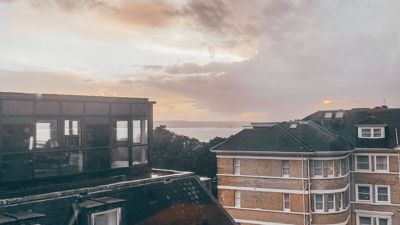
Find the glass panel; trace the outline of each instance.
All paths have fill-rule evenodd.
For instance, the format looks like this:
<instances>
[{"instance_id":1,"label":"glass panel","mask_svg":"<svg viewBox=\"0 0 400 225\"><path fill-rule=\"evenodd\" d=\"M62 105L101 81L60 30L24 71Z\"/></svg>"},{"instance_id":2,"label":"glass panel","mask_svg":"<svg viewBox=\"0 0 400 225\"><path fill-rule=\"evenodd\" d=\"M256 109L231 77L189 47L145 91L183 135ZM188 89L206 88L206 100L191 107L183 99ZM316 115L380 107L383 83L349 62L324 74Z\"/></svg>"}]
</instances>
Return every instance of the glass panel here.
<instances>
[{"instance_id":1,"label":"glass panel","mask_svg":"<svg viewBox=\"0 0 400 225\"><path fill-rule=\"evenodd\" d=\"M332 210L333 208L334 210L334 194L328 194L328 209Z\"/></svg>"},{"instance_id":2,"label":"glass panel","mask_svg":"<svg viewBox=\"0 0 400 225\"><path fill-rule=\"evenodd\" d=\"M382 170L386 171L388 169L387 166L387 157L385 156L376 156L376 169L378 170Z\"/></svg>"},{"instance_id":3,"label":"glass panel","mask_svg":"<svg viewBox=\"0 0 400 225\"><path fill-rule=\"evenodd\" d=\"M322 210L323 208L323 195L321 194L315 194L315 209L318 210Z\"/></svg>"},{"instance_id":4,"label":"glass panel","mask_svg":"<svg viewBox=\"0 0 400 225\"><path fill-rule=\"evenodd\" d=\"M147 146L137 146L132 148L132 165L143 164L143 163L147 163Z\"/></svg>"},{"instance_id":5,"label":"glass panel","mask_svg":"<svg viewBox=\"0 0 400 225\"><path fill-rule=\"evenodd\" d=\"M112 210L105 212L92 214L93 222L92 220L92 225L119 225L119 210L115 209L117 210Z\"/></svg>"},{"instance_id":6,"label":"glass panel","mask_svg":"<svg viewBox=\"0 0 400 225\"><path fill-rule=\"evenodd\" d=\"M369 170L369 156L356 156L357 164L357 169Z\"/></svg>"},{"instance_id":7,"label":"glass panel","mask_svg":"<svg viewBox=\"0 0 400 225\"><path fill-rule=\"evenodd\" d=\"M70 148L77 147L81 146L81 130L80 121L78 120L65 120L64 123L64 143L66 148Z\"/></svg>"},{"instance_id":8,"label":"glass panel","mask_svg":"<svg viewBox=\"0 0 400 225\"><path fill-rule=\"evenodd\" d=\"M33 135L34 127L33 122L26 121L25 122L23 118L18 121L3 121L2 129L3 143L3 151L7 152L26 151L33 149L33 142L34 140Z\"/></svg>"},{"instance_id":9,"label":"glass panel","mask_svg":"<svg viewBox=\"0 0 400 225\"><path fill-rule=\"evenodd\" d=\"M114 144L127 144L128 140L128 121L122 120L117 120L119 121L114 121L113 128L113 136Z\"/></svg>"},{"instance_id":10,"label":"glass panel","mask_svg":"<svg viewBox=\"0 0 400 225\"><path fill-rule=\"evenodd\" d=\"M383 218L379 218L379 224L377 225L388 225L388 219Z\"/></svg>"},{"instance_id":11,"label":"glass panel","mask_svg":"<svg viewBox=\"0 0 400 225\"><path fill-rule=\"evenodd\" d=\"M284 208L286 209L290 209L290 199L289 194L284 194Z\"/></svg>"},{"instance_id":12,"label":"glass panel","mask_svg":"<svg viewBox=\"0 0 400 225\"><path fill-rule=\"evenodd\" d=\"M359 217L359 219L360 225L372 225L372 219L369 217Z\"/></svg>"},{"instance_id":13,"label":"glass panel","mask_svg":"<svg viewBox=\"0 0 400 225\"><path fill-rule=\"evenodd\" d=\"M61 153L60 160L59 159L60 165L59 164L60 169L61 174L71 174L78 173L83 171L83 155L82 151L67 151L69 152L65 152Z\"/></svg>"},{"instance_id":14,"label":"glass panel","mask_svg":"<svg viewBox=\"0 0 400 225\"><path fill-rule=\"evenodd\" d=\"M111 166L112 168L127 167L129 166L129 152L127 147L120 147L116 148L113 148L112 151L112 164Z\"/></svg>"},{"instance_id":15,"label":"glass panel","mask_svg":"<svg viewBox=\"0 0 400 225\"><path fill-rule=\"evenodd\" d=\"M86 138L86 142L88 146L89 147L108 146L110 137L109 136L109 128L108 119L106 118L87 118L86 123L86 134L87 134Z\"/></svg>"},{"instance_id":16,"label":"glass panel","mask_svg":"<svg viewBox=\"0 0 400 225\"><path fill-rule=\"evenodd\" d=\"M317 176L322 176L323 174L323 162L321 161L316 160L318 161L314 161L314 175Z\"/></svg>"},{"instance_id":17,"label":"glass panel","mask_svg":"<svg viewBox=\"0 0 400 225\"><path fill-rule=\"evenodd\" d=\"M11 155L4 155L2 156L1 167L1 172L2 176L1 177L3 181L9 180L28 179L32 177L32 155L30 154L13 154Z\"/></svg>"},{"instance_id":18,"label":"glass panel","mask_svg":"<svg viewBox=\"0 0 400 225\"><path fill-rule=\"evenodd\" d=\"M361 129L361 136L364 137L371 137L371 129L367 128L369 129Z\"/></svg>"},{"instance_id":19,"label":"glass panel","mask_svg":"<svg viewBox=\"0 0 400 225\"><path fill-rule=\"evenodd\" d=\"M386 187L378 187L378 201L386 201L384 202L388 201L388 188Z\"/></svg>"},{"instance_id":20,"label":"glass panel","mask_svg":"<svg viewBox=\"0 0 400 225\"><path fill-rule=\"evenodd\" d=\"M285 176L289 175L289 161L287 160L283 160L282 163L282 175L287 175Z\"/></svg>"},{"instance_id":21,"label":"glass panel","mask_svg":"<svg viewBox=\"0 0 400 225\"><path fill-rule=\"evenodd\" d=\"M59 147L57 136L57 121L55 120L38 120L36 123L36 148L55 148Z\"/></svg>"},{"instance_id":22,"label":"glass panel","mask_svg":"<svg viewBox=\"0 0 400 225\"><path fill-rule=\"evenodd\" d=\"M370 189L369 187L365 187L362 186L358 187L358 199L361 200L370 200Z\"/></svg>"},{"instance_id":23,"label":"glass panel","mask_svg":"<svg viewBox=\"0 0 400 225\"><path fill-rule=\"evenodd\" d=\"M373 136L376 137L382 137L382 131L379 127L378 129L373 129Z\"/></svg>"},{"instance_id":24,"label":"glass panel","mask_svg":"<svg viewBox=\"0 0 400 225\"><path fill-rule=\"evenodd\" d=\"M87 152L86 159L86 166L88 171L100 171L107 170L110 168L109 157L109 151L106 147L106 149L89 149L85 152Z\"/></svg>"},{"instance_id":25,"label":"glass panel","mask_svg":"<svg viewBox=\"0 0 400 225\"><path fill-rule=\"evenodd\" d=\"M329 161L324 161L324 175L327 176L333 176L333 161L331 160L327 160Z\"/></svg>"},{"instance_id":26,"label":"glass panel","mask_svg":"<svg viewBox=\"0 0 400 225\"><path fill-rule=\"evenodd\" d=\"M60 152L52 152L50 153L35 153L34 160L34 169L35 177L43 177L56 176L58 173L58 165L60 156Z\"/></svg>"},{"instance_id":27,"label":"glass panel","mask_svg":"<svg viewBox=\"0 0 400 225\"><path fill-rule=\"evenodd\" d=\"M142 137L141 130L141 120L134 120L132 121L133 127L133 143L136 144L140 144L141 142L141 135Z\"/></svg>"}]
</instances>

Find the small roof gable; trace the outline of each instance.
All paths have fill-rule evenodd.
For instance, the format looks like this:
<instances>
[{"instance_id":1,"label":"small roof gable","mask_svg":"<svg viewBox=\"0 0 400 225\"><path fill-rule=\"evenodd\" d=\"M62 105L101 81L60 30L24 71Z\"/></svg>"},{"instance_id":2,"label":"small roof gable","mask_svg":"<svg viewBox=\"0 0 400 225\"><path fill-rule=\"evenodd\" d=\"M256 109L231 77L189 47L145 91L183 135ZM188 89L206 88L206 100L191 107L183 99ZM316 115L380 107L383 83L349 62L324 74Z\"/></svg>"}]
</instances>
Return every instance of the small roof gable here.
<instances>
[{"instance_id":1,"label":"small roof gable","mask_svg":"<svg viewBox=\"0 0 400 225\"><path fill-rule=\"evenodd\" d=\"M365 118L357 123L357 125L386 125L386 122L385 122L378 118L374 116L370 116L366 118Z\"/></svg>"}]
</instances>

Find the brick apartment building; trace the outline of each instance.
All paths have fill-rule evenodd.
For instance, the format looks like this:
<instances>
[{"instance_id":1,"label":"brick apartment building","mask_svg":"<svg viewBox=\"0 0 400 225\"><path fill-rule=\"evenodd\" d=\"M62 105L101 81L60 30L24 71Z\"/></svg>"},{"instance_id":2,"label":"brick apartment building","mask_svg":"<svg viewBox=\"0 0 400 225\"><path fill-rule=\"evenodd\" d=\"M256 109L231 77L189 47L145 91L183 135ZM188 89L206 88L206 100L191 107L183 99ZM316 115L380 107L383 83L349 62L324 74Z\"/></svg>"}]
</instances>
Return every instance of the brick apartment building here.
<instances>
[{"instance_id":1,"label":"brick apartment building","mask_svg":"<svg viewBox=\"0 0 400 225\"><path fill-rule=\"evenodd\" d=\"M276 123L254 123L251 128L243 130L211 150L217 154L219 200L224 207L239 224L274 225L320 225L324 224L337 225L400 225L400 179L399 175L400 157L399 133L400 127L400 109L389 109L384 106L371 109L366 108L346 110L318 111L301 120Z\"/></svg>"}]
</instances>

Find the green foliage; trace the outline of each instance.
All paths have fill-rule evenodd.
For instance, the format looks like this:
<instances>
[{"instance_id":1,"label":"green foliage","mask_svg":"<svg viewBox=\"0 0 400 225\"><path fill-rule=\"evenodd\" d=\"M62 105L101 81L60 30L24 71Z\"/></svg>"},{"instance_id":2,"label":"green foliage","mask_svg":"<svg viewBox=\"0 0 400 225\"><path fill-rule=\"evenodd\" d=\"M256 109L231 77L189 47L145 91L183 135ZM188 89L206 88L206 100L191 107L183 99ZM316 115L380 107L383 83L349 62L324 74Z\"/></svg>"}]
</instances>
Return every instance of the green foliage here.
<instances>
[{"instance_id":1,"label":"green foliage","mask_svg":"<svg viewBox=\"0 0 400 225\"><path fill-rule=\"evenodd\" d=\"M225 140L224 138L217 137L207 142L201 142L197 139L177 134L167 130L166 128L160 126L155 128L154 133L154 139L153 152L151 152L152 162L152 166L155 168L159 168L176 170L187 171L192 171L201 176L206 176L212 178L216 176L216 155L209 150L209 149Z\"/></svg>"}]
</instances>

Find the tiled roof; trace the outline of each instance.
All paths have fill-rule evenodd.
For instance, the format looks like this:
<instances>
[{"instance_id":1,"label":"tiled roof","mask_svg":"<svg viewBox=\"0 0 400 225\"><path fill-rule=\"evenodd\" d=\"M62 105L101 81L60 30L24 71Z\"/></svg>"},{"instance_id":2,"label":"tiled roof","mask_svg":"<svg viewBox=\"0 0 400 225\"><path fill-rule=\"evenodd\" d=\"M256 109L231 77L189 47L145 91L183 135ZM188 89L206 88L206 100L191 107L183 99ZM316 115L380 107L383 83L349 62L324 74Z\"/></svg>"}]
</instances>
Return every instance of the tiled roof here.
<instances>
[{"instance_id":1,"label":"tiled roof","mask_svg":"<svg viewBox=\"0 0 400 225\"><path fill-rule=\"evenodd\" d=\"M240 132L221 144L211 149L216 151L220 150L235 151L258 151L290 153L303 152L316 152L339 151L344 151L353 149L352 145L326 129L311 121L296 121L292 122L286 122L278 123L272 126L264 127L256 127L252 129L245 129ZM295 124L295 129L290 127Z\"/></svg>"}]
</instances>

